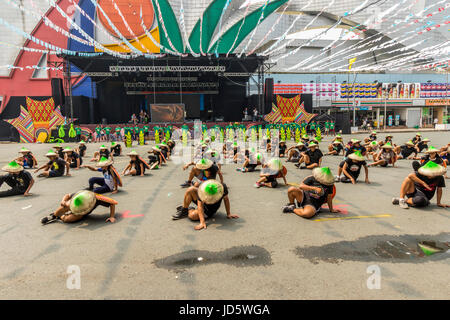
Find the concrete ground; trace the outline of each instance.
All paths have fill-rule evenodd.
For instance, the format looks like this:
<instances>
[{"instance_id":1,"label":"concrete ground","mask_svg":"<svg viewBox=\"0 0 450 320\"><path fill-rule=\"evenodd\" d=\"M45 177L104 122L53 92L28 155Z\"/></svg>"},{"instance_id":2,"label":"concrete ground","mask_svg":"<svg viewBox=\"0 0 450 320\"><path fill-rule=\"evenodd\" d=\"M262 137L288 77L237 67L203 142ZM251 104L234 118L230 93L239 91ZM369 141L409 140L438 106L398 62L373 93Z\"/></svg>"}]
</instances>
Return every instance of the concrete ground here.
<instances>
[{"instance_id":1,"label":"concrete ground","mask_svg":"<svg viewBox=\"0 0 450 320\"><path fill-rule=\"evenodd\" d=\"M123 177L124 187L113 197L119 201L116 224L105 223L109 210L99 208L82 222L71 224L57 222L42 226L39 220L58 205L63 195L86 187L88 178L97 174L86 169L72 170L72 176L51 179L37 178L30 197L1 198L0 243L0 299L15 299L450 299L449 251L427 257L419 253L417 246L418 241L435 241L445 247L450 240L450 209L437 208L435 198L429 208L405 210L391 204L392 197L397 196L402 179L412 171L410 160L401 160L396 168L369 168L370 186L360 182L356 185L338 183L335 204L343 213L331 214L325 209L311 221L281 211L281 206L287 202L287 185L275 189L253 188L259 173L239 173L235 171L236 165L223 165L224 179L229 187L232 213L241 216L236 220L226 220L224 205L205 230L194 231L195 223L187 220L172 221L170 217L181 203L184 192L178 185L186 180L187 172L173 162L142 177ZM21 144L0 144L0 166L17 156ZM68 267L73 265L80 267L81 289L67 289ZM297 169L291 163L287 165L289 183L299 183L311 172ZM435 147L439 147L449 142L450 134L446 132L426 132ZM52 145L26 145L36 154L40 165L45 159L44 155ZM330 167L335 175L341 157L326 156L323 164ZM413 133L395 133L394 142L400 144L412 138ZM380 270L380 289L373 289L373 270ZM116 167L122 171L129 157L116 158ZM99 144L89 144L87 161ZM450 203L449 188L444 190L443 203ZM331 138L326 136L320 146L324 152ZM149 146L134 147L140 154L145 154Z\"/></svg>"}]
</instances>

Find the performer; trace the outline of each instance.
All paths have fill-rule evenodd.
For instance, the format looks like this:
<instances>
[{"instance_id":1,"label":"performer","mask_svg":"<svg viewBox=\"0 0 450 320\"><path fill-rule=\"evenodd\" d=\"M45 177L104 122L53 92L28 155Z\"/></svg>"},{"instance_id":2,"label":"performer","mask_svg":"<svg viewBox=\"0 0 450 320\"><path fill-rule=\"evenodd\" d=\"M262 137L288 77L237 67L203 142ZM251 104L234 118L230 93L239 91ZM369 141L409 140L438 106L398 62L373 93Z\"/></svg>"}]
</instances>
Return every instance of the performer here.
<instances>
[{"instance_id":1,"label":"performer","mask_svg":"<svg viewBox=\"0 0 450 320\"><path fill-rule=\"evenodd\" d=\"M334 135L336 135L335 128L335 122L333 121L331 121L329 127L330 125L330 133Z\"/></svg>"},{"instance_id":2,"label":"performer","mask_svg":"<svg viewBox=\"0 0 450 320\"><path fill-rule=\"evenodd\" d=\"M367 159L369 159L371 155L373 159L374 159L379 149L379 146L377 141L371 141L367 146L367 150L366 155Z\"/></svg>"},{"instance_id":3,"label":"performer","mask_svg":"<svg viewBox=\"0 0 450 320\"><path fill-rule=\"evenodd\" d=\"M94 162L98 162L102 157L109 158L113 159L113 156L104 144L99 147L99 151L97 151L95 152L93 158L89 161Z\"/></svg>"},{"instance_id":4,"label":"performer","mask_svg":"<svg viewBox=\"0 0 450 320\"><path fill-rule=\"evenodd\" d=\"M165 160L169 160L169 148L167 144L163 140L163 142L157 145L160 149L164 159L164 163L168 162ZM207 145L208 144L203 144L201 147L205 149L202 151L206 151Z\"/></svg>"},{"instance_id":5,"label":"performer","mask_svg":"<svg viewBox=\"0 0 450 320\"><path fill-rule=\"evenodd\" d=\"M198 187L202 181L205 181L209 179L216 179L217 175L218 175L221 183L223 183L223 177L222 173L218 167L210 160L203 158L196 163L193 162L186 164L183 168L184 171L192 165L194 165L189 174L188 180L184 183L180 185L184 188L192 186ZM199 182L192 182L195 177Z\"/></svg>"},{"instance_id":6,"label":"performer","mask_svg":"<svg viewBox=\"0 0 450 320\"><path fill-rule=\"evenodd\" d=\"M372 132L369 137L365 138L364 141L366 145L366 146L370 144L372 141L376 141L377 139L377 135L376 131L372 131Z\"/></svg>"},{"instance_id":7,"label":"performer","mask_svg":"<svg viewBox=\"0 0 450 320\"><path fill-rule=\"evenodd\" d=\"M286 175L287 171L285 167L284 167L279 159L274 158L269 161L269 163L264 165L262 171L260 175L260 179L255 183L255 187L258 188L262 187L275 188L278 186L277 178L282 178L286 186L287 184Z\"/></svg>"},{"instance_id":8,"label":"performer","mask_svg":"<svg viewBox=\"0 0 450 320\"><path fill-rule=\"evenodd\" d=\"M305 142L299 141L297 144L287 149L286 152L288 156L288 160L287 158L286 162L294 162L298 163L303 153L307 151L308 150L304 143Z\"/></svg>"},{"instance_id":9,"label":"performer","mask_svg":"<svg viewBox=\"0 0 450 320\"><path fill-rule=\"evenodd\" d=\"M63 147L60 145L58 144L54 146L55 152L57 153L59 158L64 159Z\"/></svg>"},{"instance_id":10,"label":"performer","mask_svg":"<svg viewBox=\"0 0 450 320\"><path fill-rule=\"evenodd\" d=\"M315 142L311 142L308 146L309 150L306 151L302 156L299 161L295 166L300 169L313 169L321 166L323 154L318 147L317 143ZM301 167L301 163L305 163L305 166Z\"/></svg>"},{"instance_id":11,"label":"performer","mask_svg":"<svg viewBox=\"0 0 450 320\"><path fill-rule=\"evenodd\" d=\"M343 156L345 152L344 147L342 142L338 140L336 140L332 142L328 147L329 153L328 151L327 155L333 155L338 156L341 152L342 150L342 154Z\"/></svg>"},{"instance_id":12,"label":"performer","mask_svg":"<svg viewBox=\"0 0 450 320\"><path fill-rule=\"evenodd\" d=\"M120 176L116 170L113 165L113 160L103 157L97 162L96 167L94 167L87 165L82 166L92 171L102 172L104 178L96 177L91 177L89 180L89 185L88 190L92 191L98 194L102 194L104 193L111 192L114 194L118 192L118 186L122 187L122 182ZM94 187L95 184L99 185L99 187L95 188Z\"/></svg>"},{"instance_id":13,"label":"performer","mask_svg":"<svg viewBox=\"0 0 450 320\"><path fill-rule=\"evenodd\" d=\"M83 140L82 139L79 143L79 145L77 149L76 150L76 151L79 155L80 157L84 157L86 153L87 148L86 145L85 141Z\"/></svg>"},{"instance_id":14,"label":"performer","mask_svg":"<svg viewBox=\"0 0 450 320\"><path fill-rule=\"evenodd\" d=\"M428 149L428 142L430 142L430 139L426 138L422 140L417 143L416 144L417 149L418 147L419 152L421 152L426 149Z\"/></svg>"},{"instance_id":15,"label":"performer","mask_svg":"<svg viewBox=\"0 0 450 320\"><path fill-rule=\"evenodd\" d=\"M198 225L193 228L196 230L207 229L207 226L205 220L213 217L219 209L223 200L225 207L228 220L229 219L236 219L240 216L231 214L230 203L228 195L228 189L226 185L213 179L205 180L199 187L191 187L187 189L184 198L183 206L177 207L177 213L171 217L174 220L178 220L188 216L191 221L199 221ZM191 202L195 204L198 207L188 207Z\"/></svg>"},{"instance_id":16,"label":"performer","mask_svg":"<svg viewBox=\"0 0 450 320\"><path fill-rule=\"evenodd\" d=\"M82 164L82 158L75 152L74 152L72 148L68 147L67 147L63 150L64 156L64 160L69 164L70 168L74 168L74 169L78 170Z\"/></svg>"},{"instance_id":17,"label":"performer","mask_svg":"<svg viewBox=\"0 0 450 320\"><path fill-rule=\"evenodd\" d=\"M397 155L397 159L412 159L416 158L419 151L419 150L414 144L412 141L409 141L405 143L405 145L395 147L394 150L395 151ZM413 156L413 157L410 156L414 155Z\"/></svg>"},{"instance_id":18,"label":"performer","mask_svg":"<svg viewBox=\"0 0 450 320\"><path fill-rule=\"evenodd\" d=\"M150 169L149 165L141 158L137 152L133 150L127 154L130 158L130 162L129 163L124 170L123 169L122 175L127 176L127 175L138 176L144 176L145 172L145 169Z\"/></svg>"},{"instance_id":19,"label":"performer","mask_svg":"<svg viewBox=\"0 0 450 320\"><path fill-rule=\"evenodd\" d=\"M416 145L421 141L421 135L420 133L416 133L415 137L413 137L411 141Z\"/></svg>"},{"instance_id":20,"label":"performer","mask_svg":"<svg viewBox=\"0 0 450 320\"><path fill-rule=\"evenodd\" d=\"M247 151L246 152L244 163L242 168L237 168L236 171L239 171L244 173L247 172L254 172L257 166L260 165L262 166L263 161L263 157L261 153L251 154ZM250 160L252 159L253 161Z\"/></svg>"},{"instance_id":21,"label":"performer","mask_svg":"<svg viewBox=\"0 0 450 320\"><path fill-rule=\"evenodd\" d=\"M424 166L420 166L416 161L415 172L408 175L402 183L400 191L400 198L392 198L392 203L399 206L404 209L408 209L410 207L425 207L429 205L431 200L436 193L437 206L446 208L450 206L445 204L441 203L443 191L442 189L445 188L445 181L443 177L446 171L444 167L435 163L432 161L428 161Z\"/></svg>"},{"instance_id":22,"label":"performer","mask_svg":"<svg viewBox=\"0 0 450 320\"><path fill-rule=\"evenodd\" d=\"M343 168L342 167L343 176L337 177L336 182L341 181L339 182L347 183L352 182L350 183L355 184L359 176L361 171L361 167L364 167L365 171L365 183L370 184L368 177L368 167L364 157L359 150L349 155L345 161Z\"/></svg>"},{"instance_id":23,"label":"performer","mask_svg":"<svg viewBox=\"0 0 450 320\"><path fill-rule=\"evenodd\" d=\"M163 161L163 156L161 152L161 149L156 146L151 148L153 149L147 152L151 154L148 156L149 162L150 170L157 169L162 165Z\"/></svg>"},{"instance_id":24,"label":"performer","mask_svg":"<svg viewBox=\"0 0 450 320\"><path fill-rule=\"evenodd\" d=\"M1 169L9 174L0 176L0 187L4 182L12 188L4 191L0 191L0 197L4 197L17 195L30 196L31 194L29 192L32 187L34 183L34 180L29 172L25 171L24 168L15 161L12 161Z\"/></svg>"},{"instance_id":25,"label":"performer","mask_svg":"<svg viewBox=\"0 0 450 320\"><path fill-rule=\"evenodd\" d=\"M20 156L14 160L17 162L17 163L27 169L36 168L38 163L32 152L24 147L23 146L19 152Z\"/></svg>"},{"instance_id":26,"label":"performer","mask_svg":"<svg viewBox=\"0 0 450 320\"><path fill-rule=\"evenodd\" d=\"M120 143L112 141L111 144L110 152L114 157L121 156L122 154L122 148Z\"/></svg>"},{"instance_id":27,"label":"performer","mask_svg":"<svg viewBox=\"0 0 450 320\"><path fill-rule=\"evenodd\" d=\"M379 165L382 167L387 167L390 163L394 168L395 166L395 162L397 161L397 157L395 151L394 153L392 145L389 142L383 145L382 145L381 149L377 155L375 157L374 162L368 165L369 167L371 166L375 166Z\"/></svg>"},{"instance_id":28,"label":"performer","mask_svg":"<svg viewBox=\"0 0 450 320\"><path fill-rule=\"evenodd\" d=\"M416 160L420 160L420 162L422 165L427 163L428 161L432 161L436 163L437 164L442 165L443 163L443 159L440 157L438 149L432 146L429 146L427 150L426 152L425 150L425 155L423 156L419 159L415 158Z\"/></svg>"},{"instance_id":29,"label":"performer","mask_svg":"<svg viewBox=\"0 0 450 320\"><path fill-rule=\"evenodd\" d=\"M41 224L47 224L59 220L65 223L71 223L79 221L90 214L99 206L108 207L110 210L109 216L105 221L113 223L116 221L115 216L115 208L118 203L116 200L95 193L87 190L83 190L73 194L66 194L63 198L58 208L47 216L41 219Z\"/></svg>"},{"instance_id":30,"label":"performer","mask_svg":"<svg viewBox=\"0 0 450 320\"><path fill-rule=\"evenodd\" d=\"M61 158L59 158L57 154L52 150L50 150L46 155L46 156L49 160L49 162L34 171L36 173L43 169L45 170L42 173L37 176L40 177L49 177L47 178L55 177L59 177L64 175L64 173L66 168L66 175L70 177L69 168L70 168L68 163Z\"/></svg>"},{"instance_id":31,"label":"performer","mask_svg":"<svg viewBox=\"0 0 450 320\"><path fill-rule=\"evenodd\" d=\"M288 195L289 203L282 208L284 213L294 213L299 216L305 218L310 218L316 215L320 211L323 204L327 203L330 213L337 213L341 211L333 208L333 199L335 194L334 179L333 175L328 167L324 167L322 168L315 168L312 172L313 175L305 178L299 187L290 187L288 190ZM295 203L297 200L297 206Z\"/></svg>"},{"instance_id":32,"label":"performer","mask_svg":"<svg viewBox=\"0 0 450 320\"><path fill-rule=\"evenodd\" d=\"M286 144L287 143L283 140L279 142L279 157L281 158L285 157L286 153L287 155L286 151L287 147Z\"/></svg>"}]
</instances>

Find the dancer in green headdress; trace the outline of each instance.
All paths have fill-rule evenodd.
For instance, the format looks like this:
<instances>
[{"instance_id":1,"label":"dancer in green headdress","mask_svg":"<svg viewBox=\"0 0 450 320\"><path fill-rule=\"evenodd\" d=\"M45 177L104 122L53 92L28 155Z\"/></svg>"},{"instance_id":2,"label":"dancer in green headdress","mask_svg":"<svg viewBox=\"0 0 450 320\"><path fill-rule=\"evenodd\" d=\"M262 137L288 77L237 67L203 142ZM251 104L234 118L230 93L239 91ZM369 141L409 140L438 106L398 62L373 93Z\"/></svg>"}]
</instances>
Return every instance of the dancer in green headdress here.
<instances>
[{"instance_id":1,"label":"dancer in green headdress","mask_svg":"<svg viewBox=\"0 0 450 320\"><path fill-rule=\"evenodd\" d=\"M282 206L283 213L294 213L299 216L305 218L310 218L316 215L320 211L323 204L327 203L330 213L337 213L341 211L333 208L333 199L335 195L334 179L333 175L328 167L314 168L311 175L305 178L299 187L290 187L288 190L288 195L289 203L283 207Z\"/></svg>"},{"instance_id":2,"label":"dancer in green headdress","mask_svg":"<svg viewBox=\"0 0 450 320\"><path fill-rule=\"evenodd\" d=\"M444 176L446 172L446 168L429 160L423 167L417 161L413 163L414 173L409 174L404 180L400 189L400 197L391 199L394 205L400 205L401 208L407 209L410 207L425 207L429 205L432 198L436 195L437 206L446 208L450 206L441 202L443 193L443 189L446 186Z\"/></svg>"},{"instance_id":3,"label":"dancer in green headdress","mask_svg":"<svg viewBox=\"0 0 450 320\"><path fill-rule=\"evenodd\" d=\"M5 182L11 189L0 192L0 197L4 197L18 195L22 195L27 196L31 195L29 192L34 183L34 180L29 172L25 171L23 167L15 161L12 161L1 169L8 174L0 176L0 187Z\"/></svg>"},{"instance_id":4,"label":"dancer in green headdress","mask_svg":"<svg viewBox=\"0 0 450 320\"><path fill-rule=\"evenodd\" d=\"M239 218L239 216L231 214L231 209L227 186L214 179L210 179L203 182L197 187L191 187L185 192L183 204L177 208L177 213L171 217L174 220L178 220L188 216L191 221L199 221L199 225L195 226L195 230L207 229L206 220L213 217L219 209L223 200L225 207L228 220L229 219L234 219ZM192 203L196 205L196 207L188 207Z\"/></svg>"}]
</instances>

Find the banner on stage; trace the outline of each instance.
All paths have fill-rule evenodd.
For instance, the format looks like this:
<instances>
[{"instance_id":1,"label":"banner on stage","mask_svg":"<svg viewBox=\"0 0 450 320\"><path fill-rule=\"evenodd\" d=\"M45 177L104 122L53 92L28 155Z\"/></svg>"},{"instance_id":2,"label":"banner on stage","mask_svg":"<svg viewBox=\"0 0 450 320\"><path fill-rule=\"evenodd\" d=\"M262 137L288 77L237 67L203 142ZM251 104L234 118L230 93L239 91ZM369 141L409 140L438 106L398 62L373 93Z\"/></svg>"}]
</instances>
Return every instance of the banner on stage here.
<instances>
[{"instance_id":1,"label":"banner on stage","mask_svg":"<svg viewBox=\"0 0 450 320\"><path fill-rule=\"evenodd\" d=\"M109 71L112 72L138 72L136 71L143 72L223 72L226 70L225 66L109 66Z\"/></svg>"},{"instance_id":2,"label":"banner on stage","mask_svg":"<svg viewBox=\"0 0 450 320\"><path fill-rule=\"evenodd\" d=\"M184 122L185 112L185 104L150 104L151 116L151 122Z\"/></svg>"}]
</instances>

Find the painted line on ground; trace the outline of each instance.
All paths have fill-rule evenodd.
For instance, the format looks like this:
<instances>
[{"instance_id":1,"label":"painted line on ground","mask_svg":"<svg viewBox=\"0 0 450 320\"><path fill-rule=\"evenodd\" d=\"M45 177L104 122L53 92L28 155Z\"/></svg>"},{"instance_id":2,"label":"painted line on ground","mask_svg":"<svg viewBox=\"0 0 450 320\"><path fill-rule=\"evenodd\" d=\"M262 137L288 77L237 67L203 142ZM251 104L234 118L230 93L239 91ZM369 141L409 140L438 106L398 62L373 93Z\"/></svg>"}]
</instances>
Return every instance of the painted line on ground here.
<instances>
[{"instance_id":1,"label":"painted line on ground","mask_svg":"<svg viewBox=\"0 0 450 320\"><path fill-rule=\"evenodd\" d=\"M359 219L370 218L383 218L392 217L392 215L388 214L382 214L378 215L360 216L338 217L334 218L327 218L315 219L312 221L317 222L331 221L338 220Z\"/></svg>"}]
</instances>

